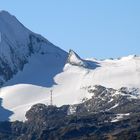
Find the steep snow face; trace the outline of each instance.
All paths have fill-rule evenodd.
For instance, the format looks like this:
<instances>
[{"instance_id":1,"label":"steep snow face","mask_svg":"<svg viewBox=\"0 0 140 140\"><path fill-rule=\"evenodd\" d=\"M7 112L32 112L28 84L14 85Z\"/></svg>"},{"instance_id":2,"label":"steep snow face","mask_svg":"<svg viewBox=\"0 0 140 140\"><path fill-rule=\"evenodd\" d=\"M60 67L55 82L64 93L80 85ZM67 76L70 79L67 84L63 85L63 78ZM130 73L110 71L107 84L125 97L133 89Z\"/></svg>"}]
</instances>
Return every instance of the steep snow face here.
<instances>
[{"instance_id":1,"label":"steep snow face","mask_svg":"<svg viewBox=\"0 0 140 140\"><path fill-rule=\"evenodd\" d=\"M65 61L67 53L58 48L41 36L34 33L29 30L20 23L16 18L5 11L1 11L0 14L0 85L3 85L4 82L12 78L14 74L23 69L24 65L24 64L28 63L29 59L32 55L37 53L40 54L54 54L54 58L57 54L58 57L62 57L64 60Z\"/></svg>"},{"instance_id":2,"label":"steep snow face","mask_svg":"<svg viewBox=\"0 0 140 140\"><path fill-rule=\"evenodd\" d=\"M4 84L3 87L8 86L19 84L30 84L45 87L52 87L52 86L57 84L54 79L55 76L63 71L63 67L64 67L66 61L65 57L61 54L59 54L56 52L52 53L48 53L43 55L38 53L34 54L28 59L28 63L24 65L24 67L22 71L20 71L11 79Z\"/></svg>"}]
</instances>

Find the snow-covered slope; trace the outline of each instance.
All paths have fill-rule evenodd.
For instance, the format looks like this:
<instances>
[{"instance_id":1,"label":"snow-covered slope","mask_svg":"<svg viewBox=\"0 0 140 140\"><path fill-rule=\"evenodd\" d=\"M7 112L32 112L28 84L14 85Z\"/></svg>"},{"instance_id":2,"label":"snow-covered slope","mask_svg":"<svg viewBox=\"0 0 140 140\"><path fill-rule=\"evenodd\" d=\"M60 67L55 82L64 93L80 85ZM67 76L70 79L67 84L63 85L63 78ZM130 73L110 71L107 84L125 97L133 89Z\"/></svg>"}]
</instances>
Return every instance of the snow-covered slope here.
<instances>
[{"instance_id":1,"label":"snow-covered slope","mask_svg":"<svg viewBox=\"0 0 140 140\"><path fill-rule=\"evenodd\" d=\"M39 57L37 56L27 65L25 65L23 72L18 73L14 78L7 83L7 85L11 85L11 83L20 83L13 86L9 86L2 88L0 96L3 100L3 107L9 110L14 112L14 114L10 116L10 120L25 120L24 116L27 110L33 105L37 103L41 103L50 104L50 90L53 90L53 104L60 106L66 104L76 104L82 102L83 99L90 99L92 95L88 91L87 87L94 85L102 85L107 87L112 88L118 89L122 87L135 88L140 88L140 57L136 57L130 56L126 57L116 60L92 61L90 59L90 63L97 64L99 65L93 69L86 68L82 66L77 66L67 63L64 68L64 71L58 74L54 78L55 83L51 88L39 86L28 84L20 84L22 80L29 83L29 79L35 81L39 80L40 81L44 79L44 82L47 81L47 76L42 79L38 77L43 77L42 74L43 72L37 74L37 72L43 69L42 72L45 69L42 64L35 59ZM36 71L31 71L36 68ZM40 64L39 68L37 66ZM137 95L135 98L139 97ZM51 65L49 68L51 69ZM47 67L46 72L47 74ZM89 64L89 59L88 62ZM47 66L47 61L46 64Z\"/></svg>"},{"instance_id":2,"label":"snow-covered slope","mask_svg":"<svg viewBox=\"0 0 140 140\"><path fill-rule=\"evenodd\" d=\"M6 110L2 112L3 118L0 117L0 120L2 120L10 118L10 120L25 120L25 114L28 109L33 105L37 103L41 103L50 104L50 90L53 90L53 104L60 106L66 104L74 104L79 103L83 101L83 99L90 99L91 95L88 91L87 87L97 85L101 85L109 88L120 89L121 87L136 88L140 88L140 57L132 56L124 57L120 59L99 61L99 60L90 59L86 60L81 59L74 51L70 51L68 57L66 52L58 48L39 35L33 33L27 29L20 23L17 20L17 19L6 12L0 12L0 30L2 33L2 41L0 45L1 50L0 53L0 80L4 83L2 88L0 90L0 96L2 107L0 110Z\"/></svg>"}]
</instances>

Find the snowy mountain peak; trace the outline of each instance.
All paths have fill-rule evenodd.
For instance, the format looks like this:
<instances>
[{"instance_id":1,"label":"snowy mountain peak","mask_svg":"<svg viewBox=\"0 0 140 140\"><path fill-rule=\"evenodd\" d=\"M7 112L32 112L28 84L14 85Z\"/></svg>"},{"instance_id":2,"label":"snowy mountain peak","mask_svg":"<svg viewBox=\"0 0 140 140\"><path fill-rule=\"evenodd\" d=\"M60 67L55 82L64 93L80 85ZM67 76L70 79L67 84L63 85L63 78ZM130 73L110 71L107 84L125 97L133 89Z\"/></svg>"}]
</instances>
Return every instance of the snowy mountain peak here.
<instances>
[{"instance_id":1,"label":"snowy mountain peak","mask_svg":"<svg viewBox=\"0 0 140 140\"><path fill-rule=\"evenodd\" d=\"M77 55L79 54L77 54L72 50L70 50L69 53L67 61L67 63L72 64L70 65L81 66L86 67L86 64L83 59L82 59Z\"/></svg>"},{"instance_id":2,"label":"snowy mountain peak","mask_svg":"<svg viewBox=\"0 0 140 140\"><path fill-rule=\"evenodd\" d=\"M28 29L22 24L18 21L16 17L12 15L5 11L1 11L0 14L0 86L4 84L5 82L9 80L20 71L23 70L25 64L29 62L29 61L33 55L38 54L42 55L46 54L49 58L47 59L52 59L53 62L55 59L59 59L57 61L61 61L60 59L65 60L67 53L54 45L51 43L46 39L40 35L34 33Z\"/></svg>"}]
</instances>

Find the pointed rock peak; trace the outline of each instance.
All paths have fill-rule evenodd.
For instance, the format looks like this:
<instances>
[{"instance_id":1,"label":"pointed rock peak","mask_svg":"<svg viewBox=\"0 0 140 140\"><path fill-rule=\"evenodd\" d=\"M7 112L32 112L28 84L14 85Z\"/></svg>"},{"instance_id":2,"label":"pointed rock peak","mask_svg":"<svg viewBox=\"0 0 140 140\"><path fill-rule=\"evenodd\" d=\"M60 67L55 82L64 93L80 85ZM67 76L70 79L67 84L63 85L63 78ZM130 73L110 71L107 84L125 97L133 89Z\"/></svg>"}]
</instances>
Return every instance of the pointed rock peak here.
<instances>
[{"instance_id":1,"label":"pointed rock peak","mask_svg":"<svg viewBox=\"0 0 140 140\"><path fill-rule=\"evenodd\" d=\"M70 65L81 66L86 67L86 64L83 59L82 59L77 55L79 54L77 54L72 50L70 50L69 53L67 61L67 63L72 64Z\"/></svg>"},{"instance_id":2,"label":"pointed rock peak","mask_svg":"<svg viewBox=\"0 0 140 140\"><path fill-rule=\"evenodd\" d=\"M69 52L69 58L68 59L73 61L78 60L82 60L78 55L78 54L74 52L74 51L70 49Z\"/></svg>"}]
</instances>

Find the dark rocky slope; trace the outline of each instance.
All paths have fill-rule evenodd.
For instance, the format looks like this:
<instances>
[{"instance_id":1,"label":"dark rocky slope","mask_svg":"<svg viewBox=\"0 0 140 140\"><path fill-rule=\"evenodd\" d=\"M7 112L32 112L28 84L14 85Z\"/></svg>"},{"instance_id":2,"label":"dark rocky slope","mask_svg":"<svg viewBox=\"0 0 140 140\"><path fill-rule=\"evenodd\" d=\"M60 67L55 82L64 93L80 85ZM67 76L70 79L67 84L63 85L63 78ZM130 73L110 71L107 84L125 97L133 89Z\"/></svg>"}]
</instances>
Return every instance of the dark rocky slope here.
<instances>
[{"instance_id":1,"label":"dark rocky slope","mask_svg":"<svg viewBox=\"0 0 140 140\"><path fill-rule=\"evenodd\" d=\"M89 87L90 92L95 95L91 99L83 101L83 103L75 105L69 106L71 105L66 105L61 107L51 106L47 106L43 104L37 104L33 106L26 114L27 121L23 123L24 122L0 122L0 139L3 140L79 140L123 140L136 140L140 139L140 108L139 110L140 103L139 99L132 98L131 94L133 96L137 89L129 91L127 88L122 88L118 91L122 94L115 94L116 90L112 89L108 89L104 87L100 86L93 87ZM113 100L110 102L110 98L114 94L118 96L113 96ZM118 106L113 107L116 103ZM73 112L70 110L73 109Z\"/></svg>"}]
</instances>

